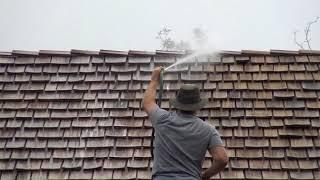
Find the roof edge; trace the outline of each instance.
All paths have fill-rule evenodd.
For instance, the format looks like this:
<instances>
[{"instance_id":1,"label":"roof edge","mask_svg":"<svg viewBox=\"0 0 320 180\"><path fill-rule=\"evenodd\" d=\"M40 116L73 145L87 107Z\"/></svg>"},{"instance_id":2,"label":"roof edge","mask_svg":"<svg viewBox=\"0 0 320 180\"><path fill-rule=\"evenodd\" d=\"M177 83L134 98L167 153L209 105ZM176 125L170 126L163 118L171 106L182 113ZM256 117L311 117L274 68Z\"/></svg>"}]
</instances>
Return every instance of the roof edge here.
<instances>
[{"instance_id":1,"label":"roof edge","mask_svg":"<svg viewBox=\"0 0 320 180\"><path fill-rule=\"evenodd\" d=\"M112 56L126 56L130 55L139 56L154 56L158 55L163 56L182 56L186 55L191 54L196 51L192 50L176 51L167 50L145 51L132 50L126 51L110 50L106 50L102 49L98 51L83 50L77 49L71 49L70 51L50 50L29 51L19 50L13 50L9 52L4 51L0 52L0 56L37 56L41 55L54 56L65 56L80 55L99 56L103 56L107 55ZM290 56L291 55L320 55L320 50L303 50L305 49L297 50L290 50L272 49L268 50L270 51L252 50L243 50L239 51L227 50L218 50L218 54L226 56L242 56L249 55L253 56L278 55Z\"/></svg>"},{"instance_id":2,"label":"roof edge","mask_svg":"<svg viewBox=\"0 0 320 180\"><path fill-rule=\"evenodd\" d=\"M299 55L299 51L287 50L272 49L270 49L270 54L281 55Z\"/></svg>"},{"instance_id":3,"label":"roof edge","mask_svg":"<svg viewBox=\"0 0 320 180\"><path fill-rule=\"evenodd\" d=\"M98 55L101 53L99 51L95 51L83 50L75 49L71 49L71 54L74 55Z\"/></svg>"},{"instance_id":4,"label":"roof edge","mask_svg":"<svg viewBox=\"0 0 320 180\"><path fill-rule=\"evenodd\" d=\"M242 52L240 51L224 50L222 50L218 53L224 55L242 55Z\"/></svg>"},{"instance_id":5,"label":"roof edge","mask_svg":"<svg viewBox=\"0 0 320 180\"><path fill-rule=\"evenodd\" d=\"M188 53L185 51L176 51L162 50L156 50L156 55L184 55Z\"/></svg>"},{"instance_id":6,"label":"roof edge","mask_svg":"<svg viewBox=\"0 0 320 180\"><path fill-rule=\"evenodd\" d=\"M105 50L101 49L99 52L100 55L110 55L123 56L127 56L128 54L128 52L127 51L123 51L111 50Z\"/></svg>"},{"instance_id":7,"label":"roof edge","mask_svg":"<svg viewBox=\"0 0 320 180\"><path fill-rule=\"evenodd\" d=\"M18 50L12 50L11 54L13 55L17 55L32 56L38 56L39 54L40 53L36 51L32 51Z\"/></svg>"},{"instance_id":8,"label":"roof edge","mask_svg":"<svg viewBox=\"0 0 320 180\"><path fill-rule=\"evenodd\" d=\"M0 51L0 56L12 56L12 54L13 53L9 52Z\"/></svg>"},{"instance_id":9,"label":"roof edge","mask_svg":"<svg viewBox=\"0 0 320 180\"><path fill-rule=\"evenodd\" d=\"M241 53L245 55L270 55L270 51L266 51L252 50L242 50Z\"/></svg>"},{"instance_id":10,"label":"roof edge","mask_svg":"<svg viewBox=\"0 0 320 180\"><path fill-rule=\"evenodd\" d=\"M320 55L320 50L299 50L299 54L312 55Z\"/></svg>"},{"instance_id":11,"label":"roof edge","mask_svg":"<svg viewBox=\"0 0 320 180\"><path fill-rule=\"evenodd\" d=\"M155 56L156 54L156 52L148 51L143 51L133 50L129 50L128 54L130 55L134 55L147 56Z\"/></svg>"},{"instance_id":12,"label":"roof edge","mask_svg":"<svg viewBox=\"0 0 320 180\"><path fill-rule=\"evenodd\" d=\"M51 55L66 56L70 56L71 54L71 52L70 51L66 51L52 50L40 50L39 53L39 55Z\"/></svg>"}]
</instances>

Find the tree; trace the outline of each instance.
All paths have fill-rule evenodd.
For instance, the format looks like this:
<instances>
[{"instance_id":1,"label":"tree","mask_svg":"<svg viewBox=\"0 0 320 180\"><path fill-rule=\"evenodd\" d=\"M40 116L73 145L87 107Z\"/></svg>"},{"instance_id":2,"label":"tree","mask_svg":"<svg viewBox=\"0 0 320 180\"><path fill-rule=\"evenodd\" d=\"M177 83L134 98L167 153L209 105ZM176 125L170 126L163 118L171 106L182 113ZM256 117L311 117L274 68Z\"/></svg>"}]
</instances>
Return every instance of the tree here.
<instances>
[{"instance_id":1,"label":"tree","mask_svg":"<svg viewBox=\"0 0 320 180\"><path fill-rule=\"evenodd\" d=\"M198 47L198 48L202 48L206 45L208 41L208 37L204 30L202 28L198 27L196 28L194 28L193 31L193 37L195 42Z\"/></svg>"},{"instance_id":2,"label":"tree","mask_svg":"<svg viewBox=\"0 0 320 180\"><path fill-rule=\"evenodd\" d=\"M191 50L191 45L188 41L184 40L177 41L173 40L170 36L170 33L172 30L166 27L163 27L158 33L156 38L160 40L162 50ZM192 30L193 34L193 39L198 49L202 48L206 45L208 41L208 37L204 30L198 27Z\"/></svg>"},{"instance_id":3,"label":"tree","mask_svg":"<svg viewBox=\"0 0 320 180\"><path fill-rule=\"evenodd\" d=\"M176 44L169 36L170 31L171 33L171 29L169 29L166 27L165 27L159 31L157 37L155 38L160 39L161 43L161 46L163 50L170 50L175 49L173 48L177 45Z\"/></svg>"},{"instance_id":4,"label":"tree","mask_svg":"<svg viewBox=\"0 0 320 180\"><path fill-rule=\"evenodd\" d=\"M294 33L294 40L295 44L301 49L306 49L304 47L305 45L305 43L310 51L312 49L310 44L311 40L311 26L319 21L320 17L318 17L320 16L316 17L314 21L312 21L308 22L304 30L304 40L299 42L297 39L297 35L298 31L296 30Z\"/></svg>"},{"instance_id":5,"label":"tree","mask_svg":"<svg viewBox=\"0 0 320 180\"><path fill-rule=\"evenodd\" d=\"M190 46L189 42L181 40L180 41L179 43L176 43L175 48L177 50L190 50L191 48L191 44Z\"/></svg>"}]
</instances>

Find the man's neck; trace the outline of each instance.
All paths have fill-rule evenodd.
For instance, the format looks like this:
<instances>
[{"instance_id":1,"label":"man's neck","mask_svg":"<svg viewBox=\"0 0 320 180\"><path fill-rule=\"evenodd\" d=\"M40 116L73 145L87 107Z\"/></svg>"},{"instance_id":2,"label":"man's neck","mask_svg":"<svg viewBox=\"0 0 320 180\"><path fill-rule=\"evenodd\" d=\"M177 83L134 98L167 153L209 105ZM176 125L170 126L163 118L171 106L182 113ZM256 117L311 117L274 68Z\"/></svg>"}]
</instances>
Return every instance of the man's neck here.
<instances>
[{"instance_id":1,"label":"man's neck","mask_svg":"<svg viewBox=\"0 0 320 180\"><path fill-rule=\"evenodd\" d=\"M178 110L179 113L189 115L195 115L195 111L188 111Z\"/></svg>"}]
</instances>

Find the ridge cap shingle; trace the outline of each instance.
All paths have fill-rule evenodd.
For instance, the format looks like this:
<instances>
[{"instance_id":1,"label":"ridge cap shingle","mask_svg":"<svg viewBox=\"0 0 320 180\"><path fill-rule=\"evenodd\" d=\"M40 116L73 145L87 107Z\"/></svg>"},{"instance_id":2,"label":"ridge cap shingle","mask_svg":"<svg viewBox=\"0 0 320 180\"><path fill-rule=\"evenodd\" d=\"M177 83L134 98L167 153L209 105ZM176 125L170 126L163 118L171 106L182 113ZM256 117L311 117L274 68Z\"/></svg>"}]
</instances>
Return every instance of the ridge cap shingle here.
<instances>
[{"instance_id":1,"label":"ridge cap shingle","mask_svg":"<svg viewBox=\"0 0 320 180\"><path fill-rule=\"evenodd\" d=\"M0 51L0 56L12 56L12 52L10 52Z\"/></svg>"},{"instance_id":2,"label":"ridge cap shingle","mask_svg":"<svg viewBox=\"0 0 320 180\"><path fill-rule=\"evenodd\" d=\"M274 49L270 49L270 54L274 54L285 55L298 55L299 53L299 51L289 50Z\"/></svg>"},{"instance_id":3,"label":"ridge cap shingle","mask_svg":"<svg viewBox=\"0 0 320 180\"><path fill-rule=\"evenodd\" d=\"M156 50L156 55L184 55L188 52L184 51L180 51L166 50Z\"/></svg>"},{"instance_id":4,"label":"ridge cap shingle","mask_svg":"<svg viewBox=\"0 0 320 180\"><path fill-rule=\"evenodd\" d=\"M149 51L145 51L133 50L129 50L128 54L131 55L135 55L148 56L152 56L156 55L156 52Z\"/></svg>"},{"instance_id":5,"label":"ridge cap shingle","mask_svg":"<svg viewBox=\"0 0 320 180\"><path fill-rule=\"evenodd\" d=\"M37 51L33 51L19 50L12 50L12 55L18 55L33 56L38 56L39 54L39 52Z\"/></svg>"},{"instance_id":6,"label":"ridge cap shingle","mask_svg":"<svg viewBox=\"0 0 320 180\"><path fill-rule=\"evenodd\" d=\"M128 52L126 51L110 50L107 50L101 49L99 53L99 54L104 55L114 55L123 56L127 56L128 54Z\"/></svg>"},{"instance_id":7,"label":"ridge cap shingle","mask_svg":"<svg viewBox=\"0 0 320 180\"><path fill-rule=\"evenodd\" d=\"M313 55L320 55L320 50L299 50L299 54L303 54L310 55L308 54Z\"/></svg>"},{"instance_id":8,"label":"ridge cap shingle","mask_svg":"<svg viewBox=\"0 0 320 180\"><path fill-rule=\"evenodd\" d=\"M101 53L98 51L94 51L86 50L72 49L70 50L71 54L82 55L98 55Z\"/></svg>"},{"instance_id":9,"label":"ridge cap shingle","mask_svg":"<svg viewBox=\"0 0 320 180\"><path fill-rule=\"evenodd\" d=\"M242 50L241 53L245 55L270 55L270 51L266 51L254 50Z\"/></svg>"},{"instance_id":10,"label":"ridge cap shingle","mask_svg":"<svg viewBox=\"0 0 320 180\"><path fill-rule=\"evenodd\" d=\"M71 52L69 51L52 50L40 50L39 53L39 55L54 55L61 56L59 55L64 56L70 56L71 54Z\"/></svg>"},{"instance_id":11,"label":"ridge cap shingle","mask_svg":"<svg viewBox=\"0 0 320 180\"><path fill-rule=\"evenodd\" d=\"M242 55L241 51L227 50L222 50L221 49L220 54L225 55Z\"/></svg>"}]
</instances>

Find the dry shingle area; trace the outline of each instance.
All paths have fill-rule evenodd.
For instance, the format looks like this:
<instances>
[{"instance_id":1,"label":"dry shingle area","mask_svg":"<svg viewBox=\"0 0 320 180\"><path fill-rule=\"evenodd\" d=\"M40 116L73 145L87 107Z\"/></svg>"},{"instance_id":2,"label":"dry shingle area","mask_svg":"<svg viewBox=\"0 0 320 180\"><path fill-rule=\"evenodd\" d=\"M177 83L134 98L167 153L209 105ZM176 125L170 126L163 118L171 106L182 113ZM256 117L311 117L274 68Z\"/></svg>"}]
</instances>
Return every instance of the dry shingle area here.
<instances>
[{"instance_id":1,"label":"dry shingle area","mask_svg":"<svg viewBox=\"0 0 320 180\"><path fill-rule=\"evenodd\" d=\"M36 52L14 51L10 53L0 53L0 179L151 179L152 160L150 151L151 135L151 125L141 107L141 102L153 68L160 65L167 66L184 57L182 53L158 51L154 53L133 51L126 52L101 50L100 52L73 50L69 52L42 51ZM166 72L162 107L170 110L169 99L175 96L181 83L196 83L201 89L203 97L209 98L209 103L205 108L198 112L198 116L218 129L231 159L225 170L212 178L221 179L320 179L320 121L319 117L320 101L320 55L318 51L304 52L275 51L267 52L243 51L243 53L225 53L218 57L206 57L196 58L194 62L181 65ZM211 164L211 159L208 153L202 167L207 169Z\"/></svg>"}]
</instances>

